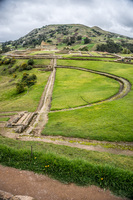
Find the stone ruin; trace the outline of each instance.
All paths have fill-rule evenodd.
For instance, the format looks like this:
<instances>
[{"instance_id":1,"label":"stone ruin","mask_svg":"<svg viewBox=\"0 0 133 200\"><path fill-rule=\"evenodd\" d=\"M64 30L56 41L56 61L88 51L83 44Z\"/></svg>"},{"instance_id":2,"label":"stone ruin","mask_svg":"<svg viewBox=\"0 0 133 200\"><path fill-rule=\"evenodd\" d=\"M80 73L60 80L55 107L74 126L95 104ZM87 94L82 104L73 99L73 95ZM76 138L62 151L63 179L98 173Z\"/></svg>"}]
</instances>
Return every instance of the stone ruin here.
<instances>
[{"instance_id":1,"label":"stone ruin","mask_svg":"<svg viewBox=\"0 0 133 200\"><path fill-rule=\"evenodd\" d=\"M37 114L36 112L30 113L32 112L23 112L19 114L18 115L13 117L6 123L6 127L10 128L14 128L14 131L17 133L22 133L29 125L33 119Z\"/></svg>"}]
</instances>

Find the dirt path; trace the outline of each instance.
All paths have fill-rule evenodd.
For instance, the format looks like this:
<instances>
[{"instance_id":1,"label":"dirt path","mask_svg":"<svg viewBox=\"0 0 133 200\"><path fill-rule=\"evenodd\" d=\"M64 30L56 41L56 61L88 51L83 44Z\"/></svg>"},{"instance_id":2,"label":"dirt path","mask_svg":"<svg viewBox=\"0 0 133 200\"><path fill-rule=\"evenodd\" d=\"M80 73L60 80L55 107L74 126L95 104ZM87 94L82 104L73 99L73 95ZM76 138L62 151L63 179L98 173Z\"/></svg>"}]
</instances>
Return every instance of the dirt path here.
<instances>
[{"instance_id":1,"label":"dirt path","mask_svg":"<svg viewBox=\"0 0 133 200\"><path fill-rule=\"evenodd\" d=\"M54 67L53 71L52 71L46 86L43 94L43 97L38 107L38 115L34 123L32 124L34 125L29 126L29 127L26 131L25 133L28 134L32 133L31 132L36 136L40 136L42 131L48 120L48 114L50 110L51 103L52 97L53 88L55 79L56 70Z\"/></svg>"},{"instance_id":2,"label":"dirt path","mask_svg":"<svg viewBox=\"0 0 133 200\"><path fill-rule=\"evenodd\" d=\"M43 175L39 175L29 171L24 171L12 168L6 167L4 167L0 165L0 190L2 190L10 193L14 195L17 195L30 196L36 199L37 200L126 200L126 198L123 198L117 197L111 194L109 190L105 191L104 190L100 188L95 186L85 187L80 187L73 184L64 184L59 182L59 181L51 179L48 177Z\"/></svg>"}]
</instances>

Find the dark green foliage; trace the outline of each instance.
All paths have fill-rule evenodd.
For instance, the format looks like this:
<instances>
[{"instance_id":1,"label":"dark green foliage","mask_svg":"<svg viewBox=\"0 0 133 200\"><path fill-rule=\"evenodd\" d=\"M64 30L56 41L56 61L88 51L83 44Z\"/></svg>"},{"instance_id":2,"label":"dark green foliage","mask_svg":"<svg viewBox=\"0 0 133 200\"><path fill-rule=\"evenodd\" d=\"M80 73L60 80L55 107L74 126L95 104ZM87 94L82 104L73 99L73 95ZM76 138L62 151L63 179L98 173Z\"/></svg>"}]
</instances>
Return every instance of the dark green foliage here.
<instances>
[{"instance_id":1,"label":"dark green foliage","mask_svg":"<svg viewBox=\"0 0 133 200\"><path fill-rule=\"evenodd\" d=\"M82 38L82 36L80 34L78 37L77 35L77 40L81 40Z\"/></svg>"},{"instance_id":2,"label":"dark green foliage","mask_svg":"<svg viewBox=\"0 0 133 200\"><path fill-rule=\"evenodd\" d=\"M27 63L29 65L33 65L34 64L34 60L33 59L29 59Z\"/></svg>"},{"instance_id":3,"label":"dark green foliage","mask_svg":"<svg viewBox=\"0 0 133 200\"><path fill-rule=\"evenodd\" d=\"M122 49L120 45L116 43L114 43L114 41L110 39L108 40L107 40L106 44L97 45L97 51L103 51L104 52L105 51L111 53L116 53L121 52Z\"/></svg>"},{"instance_id":4,"label":"dark green foliage","mask_svg":"<svg viewBox=\"0 0 133 200\"><path fill-rule=\"evenodd\" d=\"M24 91L24 87L28 87L28 88L35 84L37 79L37 76L34 74L30 75L26 73L24 73L22 78L20 82L18 83L17 83L16 87L17 93L22 93Z\"/></svg>"},{"instance_id":5,"label":"dark green foliage","mask_svg":"<svg viewBox=\"0 0 133 200\"><path fill-rule=\"evenodd\" d=\"M132 43L128 43L123 41L121 41L123 47L129 50L133 53L133 44Z\"/></svg>"},{"instance_id":6,"label":"dark green foliage","mask_svg":"<svg viewBox=\"0 0 133 200\"><path fill-rule=\"evenodd\" d=\"M2 60L3 64L8 65L6 64L10 64L11 60L11 58L6 57Z\"/></svg>"},{"instance_id":7,"label":"dark green foliage","mask_svg":"<svg viewBox=\"0 0 133 200\"><path fill-rule=\"evenodd\" d=\"M49 43L51 43L53 41L49 39L49 40L46 41Z\"/></svg>"},{"instance_id":8,"label":"dark green foliage","mask_svg":"<svg viewBox=\"0 0 133 200\"><path fill-rule=\"evenodd\" d=\"M74 159L72 160L52 153L38 152L33 152L32 155L30 150L15 149L4 145L0 145L0 163L9 166L25 170L30 170L38 173L47 174L61 181L69 183L74 183L82 185L94 184L103 188L109 189L115 193L119 195L125 196L133 199L133 173L127 170L123 170L119 168L111 167L108 165L95 165L83 160L79 159Z\"/></svg>"},{"instance_id":9,"label":"dark green foliage","mask_svg":"<svg viewBox=\"0 0 133 200\"><path fill-rule=\"evenodd\" d=\"M36 75L33 75L35 74L30 75L26 73L24 73L21 81L24 85L24 86L28 86L29 87L35 84L36 83L36 79L37 79Z\"/></svg>"},{"instance_id":10,"label":"dark green foliage","mask_svg":"<svg viewBox=\"0 0 133 200\"><path fill-rule=\"evenodd\" d=\"M1 64L5 64L5 65L9 64L13 64L17 61L16 60L15 58L5 57L1 60L0 59L1 63Z\"/></svg>"},{"instance_id":11,"label":"dark green foliage","mask_svg":"<svg viewBox=\"0 0 133 200\"><path fill-rule=\"evenodd\" d=\"M28 61L28 65L27 63L23 63L19 66L19 70L20 72L26 70L30 70L34 67L32 67L32 62L34 65L34 61L31 59ZM29 65L29 63L30 63L30 64Z\"/></svg>"},{"instance_id":12,"label":"dark green foliage","mask_svg":"<svg viewBox=\"0 0 133 200\"><path fill-rule=\"evenodd\" d=\"M88 47L86 46L84 47L79 49L79 50L84 51L88 51Z\"/></svg>"},{"instance_id":13,"label":"dark green foliage","mask_svg":"<svg viewBox=\"0 0 133 200\"><path fill-rule=\"evenodd\" d=\"M31 70L33 67L30 65L28 65L26 69L27 70Z\"/></svg>"},{"instance_id":14,"label":"dark green foliage","mask_svg":"<svg viewBox=\"0 0 133 200\"><path fill-rule=\"evenodd\" d=\"M21 83L17 83L16 88L17 94L21 94L20 93L24 92L24 87L23 83L19 82Z\"/></svg>"},{"instance_id":15,"label":"dark green foliage","mask_svg":"<svg viewBox=\"0 0 133 200\"><path fill-rule=\"evenodd\" d=\"M2 45L2 53L4 53L10 51L10 47L8 47L4 42Z\"/></svg>"},{"instance_id":16,"label":"dark green foliage","mask_svg":"<svg viewBox=\"0 0 133 200\"><path fill-rule=\"evenodd\" d=\"M129 49L125 48L123 48L122 53L125 54L130 54L131 52Z\"/></svg>"},{"instance_id":17,"label":"dark green foliage","mask_svg":"<svg viewBox=\"0 0 133 200\"><path fill-rule=\"evenodd\" d=\"M91 41L87 36L84 40L84 44L89 44Z\"/></svg>"}]
</instances>

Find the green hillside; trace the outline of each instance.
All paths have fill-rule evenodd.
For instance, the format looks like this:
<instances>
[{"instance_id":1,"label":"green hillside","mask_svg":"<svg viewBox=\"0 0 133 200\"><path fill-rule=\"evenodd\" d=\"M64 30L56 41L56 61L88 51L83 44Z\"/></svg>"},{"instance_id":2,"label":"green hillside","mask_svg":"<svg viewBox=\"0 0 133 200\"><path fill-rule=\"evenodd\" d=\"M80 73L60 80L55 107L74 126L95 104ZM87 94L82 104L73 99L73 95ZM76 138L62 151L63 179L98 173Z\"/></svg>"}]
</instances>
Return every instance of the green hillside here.
<instances>
[{"instance_id":1,"label":"green hillside","mask_svg":"<svg viewBox=\"0 0 133 200\"><path fill-rule=\"evenodd\" d=\"M106 42L110 39L114 41L114 43L119 45L121 50L124 48L129 49L132 53L133 51L133 39L122 35L105 31L98 27L97 26L91 27L79 24L65 24L61 25L60 24L56 25L48 25L41 27L43 28L38 28L33 30L29 33L23 37L15 41L9 41L5 43L5 45L12 49L19 48L36 47L40 45L42 41L44 41L50 44L55 45L56 45L57 49L62 49L65 47L75 50L82 50L85 46L85 50L97 50L97 45L106 44Z\"/></svg>"}]
</instances>

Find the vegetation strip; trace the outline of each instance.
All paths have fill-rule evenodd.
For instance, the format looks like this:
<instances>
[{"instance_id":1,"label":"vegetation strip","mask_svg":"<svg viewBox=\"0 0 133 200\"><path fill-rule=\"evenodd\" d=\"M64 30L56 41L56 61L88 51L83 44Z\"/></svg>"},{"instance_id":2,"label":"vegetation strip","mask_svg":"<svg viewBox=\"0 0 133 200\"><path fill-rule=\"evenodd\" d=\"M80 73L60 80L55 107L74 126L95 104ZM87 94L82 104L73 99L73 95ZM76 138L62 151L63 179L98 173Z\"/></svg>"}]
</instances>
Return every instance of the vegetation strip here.
<instances>
[{"instance_id":1,"label":"vegetation strip","mask_svg":"<svg viewBox=\"0 0 133 200\"><path fill-rule=\"evenodd\" d=\"M53 138L45 136L46 137L37 137L39 138L29 137L23 136L22 138L21 136L16 139L23 141L33 141L44 142L54 144L62 145L70 147L75 147L80 149L84 149L88 151L91 151L106 152L120 155L124 155L131 156L133 155L133 147L132 145L128 147L129 146L115 145L107 143L106 144L98 143L96 141L96 143L81 141L82 140L75 141L71 139L72 140L67 140L67 138L63 140L64 139L58 139L53 137Z\"/></svg>"},{"instance_id":2,"label":"vegetation strip","mask_svg":"<svg viewBox=\"0 0 133 200\"><path fill-rule=\"evenodd\" d=\"M122 98L128 94L131 89L131 85L129 81L121 77L119 77L115 75L103 72L93 70L84 68L69 66L56 66L56 68L64 68L73 69L80 70L93 73L101 75L114 79L120 83L120 88L118 93L107 99L100 101L98 101L98 102L87 105L79 106L78 107L65 109L55 110L50 111L51 113L54 112L65 111L78 109L86 107L89 107L93 105L97 105L102 103L105 102L116 100Z\"/></svg>"},{"instance_id":3,"label":"vegetation strip","mask_svg":"<svg viewBox=\"0 0 133 200\"><path fill-rule=\"evenodd\" d=\"M29 170L40 173L49 175L52 177L64 182L69 183L73 182L80 185L84 185L93 184L99 186L103 188L107 188L119 195L125 196L131 198L133 197L133 173L127 170L123 170L119 168L115 168L106 164L107 165L101 165L99 164L95 165L81 159L73 159L73 160L51 153L33 152L29 150L16 149L9 147L5 145L0 145L0 162L5 165L25 170Z\"/></svg>"}]
</instances>

